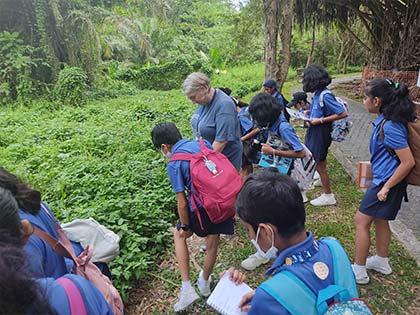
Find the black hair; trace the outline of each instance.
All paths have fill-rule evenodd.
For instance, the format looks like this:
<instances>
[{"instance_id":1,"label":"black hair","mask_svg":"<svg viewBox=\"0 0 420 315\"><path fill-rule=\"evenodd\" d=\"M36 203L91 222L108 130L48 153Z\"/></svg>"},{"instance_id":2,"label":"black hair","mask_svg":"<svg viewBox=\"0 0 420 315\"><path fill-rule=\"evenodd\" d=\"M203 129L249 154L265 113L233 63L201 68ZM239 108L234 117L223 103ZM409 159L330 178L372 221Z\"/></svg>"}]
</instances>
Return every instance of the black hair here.
<instances>
[{"instance_id":1,"label":"black hair","mask_svg":"<svg viewBox=\"0 0 420 315\"><path fill-rule=\"evenodd\" d=\"M275 226L282 237L288 238L304 230L305 222L305 210L300 190L295 181L288 176L280 173L275 169L271 168L249 175L237 197L236 206L236 210L239 217L244 221L251 225L256 233L260 223L269 223Z\"/></svg>"},{"instance_id":2,"label":"black hair","mask_svg":"<svg viewBox=\"0 0 420 315\"><path fill-rule=\"evenodd\" d=\"M240 100L238 100L236 104L237 107L241 108L249 106L249 104L244 102Z\"/></svg>"},{"instance_id":3,"label":"black hair","mask_svg":"<svg viewBox=\"0 0 420 315\"><path fill-rule=\"evenodd\" d=\"M303 92L314 92L318 90L327 87L331 83L332 79L324 67L314 64L310 64L303 72Z\"/></svg>"},{"instance_id":4,"label":"black hair","mask_svg":"<svg viewBox=\"0 0 420 315\"><path fill-rule=\"evenodd\" d=\"M232 92L232 90L230 88L226 87L219 87L218 89L222 91L227 95L230 96Z\"/></svg>"},{"instance_id":5,"label":"black hair","mask_svg":"<svg viewBox=\"0 0 420 315\"><path fill-rule=\"evenodd\" d=\"M249 108L249 112L252 119L259 128L266 127L271 127L277 120L283 109L278 99L266 93L260 93L254 96L250 102Z\"/></svg>"},{"instance_id":6,"label":"black hair","mask_svg":"<svg viewBox=\"0 0 420 315\"><path fill-rule=\"evenodd\" d=\"M18 205L15 199L10 191L1 187L0 188L0 228L7 232L10 237L19 240L21 239L21 225L20 218L18 212ZM18 243L20 244L20 240Z\"/></svg>"},{"instance_id":7,"label":"black hair","mask_svg":"<svg viewBox=\"0 0 420 315\"><path fill-rule=\"evenodd\" d=\"M156 148L160 148L162 144L173 145L177 142L182 139L181 133L174 123L170 122L163 122L165 123L160 123L155 126L152 131L151 134L153 144Z\"/></svg>"},{"instance_id":8,"label":"black hair","mask_svg":"<svg viewBox=\"0 0 420 315\"><path fill-rule=\"evenodd\" d=\"M379 111L384 115L385 119L406 124L416 119L416 107L409 96L409 90L406 84L396 82L395 84L391 79L382 78L372 80L368 83L364 91L365 95L371 98L377 97L381 99L381 106Z\"/></svg>"},{"instance_id":9,"label":"black hair","mask_svg":"<svg viewBox=\"0 0 420 315\"><path fill-rule=\"evenodd\" d=\"M37 190L33 188L28 184L24 182L18 177L8 171L2 167L0 167L0 187L1 187L10 191L16 200L21 210L28 212L34 215L38 214L40 209L41 197L41 193Z\"/></svg>"},{"instance_id":10,"label":"black hair","mask_svg":"<svg viewBox=\"0 0 420 315\"><path fill-rule=\"evenodd\" d=\"M26 264L26 256L22 248L17 247L12 244L5 244L4 239L8 236L0 229L0 238L4 241L0 246L0 314L58 314L50 305L47 299L36 282L32 278L28 271Z\"/></svg>"}]
</instances>

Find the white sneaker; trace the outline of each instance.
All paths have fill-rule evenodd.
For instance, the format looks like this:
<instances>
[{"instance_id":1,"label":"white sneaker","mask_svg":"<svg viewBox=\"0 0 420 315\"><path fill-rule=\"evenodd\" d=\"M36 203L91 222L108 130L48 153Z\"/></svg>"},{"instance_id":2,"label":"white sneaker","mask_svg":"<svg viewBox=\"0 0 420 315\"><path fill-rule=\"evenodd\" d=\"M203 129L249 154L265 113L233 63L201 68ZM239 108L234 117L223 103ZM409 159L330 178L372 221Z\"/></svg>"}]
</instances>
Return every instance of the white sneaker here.
<instances>
[{"instance_id":1,"label":"white sneaker","mask_svg":"<svg viewBox=\"0 0 420 315\"><path fill-rule=\"evenodd\" d=\"M354 265L352 263L352 269L355 276L356 283L359 284L368 284L370 281L370 279L366 271L367 270L356 272L356 269Z\"/></svg>"},{"instance_id":2,"label":"white sneaker","mask_svg":"<svg viewBox=\"0 0 420 315\"><path fill-rule=\"evenodd\" d=\"M192 286L188 289L183 291L183 290L180 291L179 298L177 302L175 303L174 308L174 312L178 312L182 311L186 309L194 302L198 299L199 299L199 295L198 295L195 290Z\"/></svg>"},{"instance_id":3,"label":"white sneaker","mask_svg":"<svg viewBox=\"0 0 420 315\"><path fill-rule=\"evenodd\" d=\"M212 279L211 275L210 274L209 278L207 282L207 285L202 285L199 280L199 279L203 279L203 270L201 270L199 274L199 277L197 281L197 286L201 295L205 297L208 297L210 294L211 293L210 286Z\"/></svg>"},{"instance_id":4,"label":"white sneaker","mask_svg":"<svg viewBox=\"0 0 420 315\"><path fill-rule=\"evenodd\" d=\"M310 203L314 206L324 206L335 205L336 203L336 202L334 194L327 194L323 193L321 196L315 199L310 201Z\"/></svg>"},{"instance_id":5,"label":"white sneaker","mask_svg":"<svg viewBox=\"0 0 420 315\"><path fill-rule=\"evenodd\" d=\"M258 255L258 253L257 253L250 255L248 258L241 262L241 266L245 269L251 271L255 269L259 266L268 262L269 262L269 259L263 258Z\"/></svg>"},{"instance_id":6,"label":"white sneaker","mask_svg":"<svg viewBox=\"0 0 420 315\"><path fill-rule=\"evenodd\" d=\"M383 262L382 260L382 263L377 255L370 257L367 258L366 264L366 268L369 269L374 270L385 275L388 275L392 273L392 268L391 268L387 259L383 259L386 260Z\"/></svg>"},{"instance_id":7,"label":"white sneaker","mask_svg":"<svg viewBox=\"0 0 420 315\"><path fill-rule=\"evenodd\" d=\"M315 179L312 184L313 187L321 187L322 185L321 180L319 179Z\"/></svg>"},{"instance_id":8,"label":"white sneaker","mask_svg":"<svg viewBox=\"0 0 420 315\"><path fill-rule=\"evenodd\" d=\"M308 197L306 195L305 191L301 191L302 199L303 199L303 203L309 202L308 201Z\"/></svg>"}]
</instances>

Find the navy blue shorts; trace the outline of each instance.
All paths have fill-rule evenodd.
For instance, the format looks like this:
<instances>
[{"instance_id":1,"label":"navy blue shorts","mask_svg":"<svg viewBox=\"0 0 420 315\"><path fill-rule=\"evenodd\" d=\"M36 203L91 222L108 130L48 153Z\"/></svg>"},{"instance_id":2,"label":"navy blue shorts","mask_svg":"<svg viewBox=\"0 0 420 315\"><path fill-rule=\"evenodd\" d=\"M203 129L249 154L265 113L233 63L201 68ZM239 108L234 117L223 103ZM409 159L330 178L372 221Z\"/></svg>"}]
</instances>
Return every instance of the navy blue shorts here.
<instances>
[{"instance_id":1,"label":"navy blue shorts","mask_svg":"<svg viewBox=\"0 0 420 315\"><path fill-rule=\"evenodd\" d=\"M315 160L317 162L326 160L328 152L328 148L330 147L332 139L331 140L332 123L326 123L328 124L312 125L309 127L306 133L305 140L305 144L312 153Z\"/></svg>"},{"instance_id":2,"label":"navy blue shorts","mask_svg":"<svg viewBox=\"0 0 420 315\"><path fill-rule=\"evenodd\" d=\"M402 201L406 194L407 183L404 180L391 189L388 194L387 200L384 202L379 201L376 194L380 191L384 184L383 182L379 185L371 184L368 188L363 198L359 208L359 211L364 214L375 218L387 220L394 220L399 210L400 210Z\"/></svg>"},{"instance_id":3,"label":"navy blue shorts","mask_svg":"<svg viewBox=\"0 0 420 315\"><path fill-rule=\"evenodd\" d=\"M190 212L190 223L191 229L196 236L204 237L208 235L222 234L231 235L234 233L234 218L230 218L220 223L216 224L212 223L209 218L205 210L201 208L199 209L202 222L203 230L198 219L198 217L195 212L193 213Z\"/></svg>"}]
</instances>

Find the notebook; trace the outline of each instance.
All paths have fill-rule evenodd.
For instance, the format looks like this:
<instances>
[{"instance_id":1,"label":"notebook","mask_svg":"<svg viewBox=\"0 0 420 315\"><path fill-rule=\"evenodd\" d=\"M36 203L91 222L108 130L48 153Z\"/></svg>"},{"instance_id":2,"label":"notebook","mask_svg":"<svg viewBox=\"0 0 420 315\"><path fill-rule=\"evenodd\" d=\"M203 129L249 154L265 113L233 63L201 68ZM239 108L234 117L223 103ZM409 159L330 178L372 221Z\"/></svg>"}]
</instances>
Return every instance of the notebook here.
<instances>
[{"instance_id":1,"label":"notebook","mask_svg":"<svg viewBox=\"0 0 420 315\"><path fill-rule=\"evenodd\" d=\"M244 315L248 313L241 311L238 306L243 296L247 293L253 291L250 287L244 283L237 285L229 279L229 274L227 271L219 281L212 293L208 299L207 304L216 310L223 315Z\"/></svg>"}]
</instances>

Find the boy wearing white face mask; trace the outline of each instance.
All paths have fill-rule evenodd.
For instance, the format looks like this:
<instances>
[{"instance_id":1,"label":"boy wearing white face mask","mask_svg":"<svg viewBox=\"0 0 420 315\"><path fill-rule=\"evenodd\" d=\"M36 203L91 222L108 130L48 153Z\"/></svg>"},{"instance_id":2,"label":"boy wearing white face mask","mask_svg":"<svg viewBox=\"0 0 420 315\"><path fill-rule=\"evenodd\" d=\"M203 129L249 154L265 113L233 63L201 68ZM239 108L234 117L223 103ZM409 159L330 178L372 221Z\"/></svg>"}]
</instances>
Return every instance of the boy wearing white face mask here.
<instances>
[{"instance_id":1,"label":"boy wearing white face mask","mask_svg":"<svg viewBox=\"0 0 420 315\"><path fill-rule=\"evenodd\" d=\"M299 294L298 290L294 293L294 287L283 283L277 276L286 271L295 279L302 281L315 296L323 289L335 283L334 261L339 261L345 272L344 282L339 284L349 291L350 297L358 297L354 278L348 258L338 241L331 239L318 241L313 237L312 233L305 230L305 210L300 191L295 181L288 176L280 174L275 170L268 169L261 172L251 174L245 182L237 198L236 209L238 215L247 229L252 240L260 255L268 259L275 259L273 264L265 274L272 277L260 285L256 290L245 295L239 306L244 311L248 311L248 315L262 314L266 315L293 314L310 314L304 311L299 311L291 309L287 299L295 299ZM239 282L244 278L241 272L237 271L231 273L231 280ZM332 253L328 244L333 242L338 249L339 255ZM267 288L270 281L272 286L274 281L275 291ZM288 294L274 294L277 292L288 292ZM335 298L330 298L327 302L333 302Z\"/></svg>"},{"instance_id":2,"label":"boy wearing white face mask","mask_svg":"<svg viewBox=\"0 0 420 315\"><path fill-rule=\"evenodd\" d=\"M192 184L190 170L190 161L175 160L169 161L166 168L173 190L176 195L179 220L174 230L174 239L175 251L182 280L179 298L174 307L175 312L183 311L200 298L199 297L190 281L189 258L189 252L186 241L193 233L201 237L205 237L207 248L203 269L199 274L197 282L198 291L201 295L206 297L210 295L210 291L211 275L217 256L220 234L233 234L234 230L234 222L232 217L217 224L211 222L208 215L201 205L197 203L201 218L201 224L191 204L189 193L192 189ZM152 130L151 135L153 144L156 148L160 149L162 154L169 160L173 154L180 153L188 153L192 154L200 151L200 145L199 141L193 141L182 138L181 134L175 124L170 122L164 122L156 125ZM205 140L204 142L207 147L211 149L211 144Z\"/></svg>"}]
</instances>

